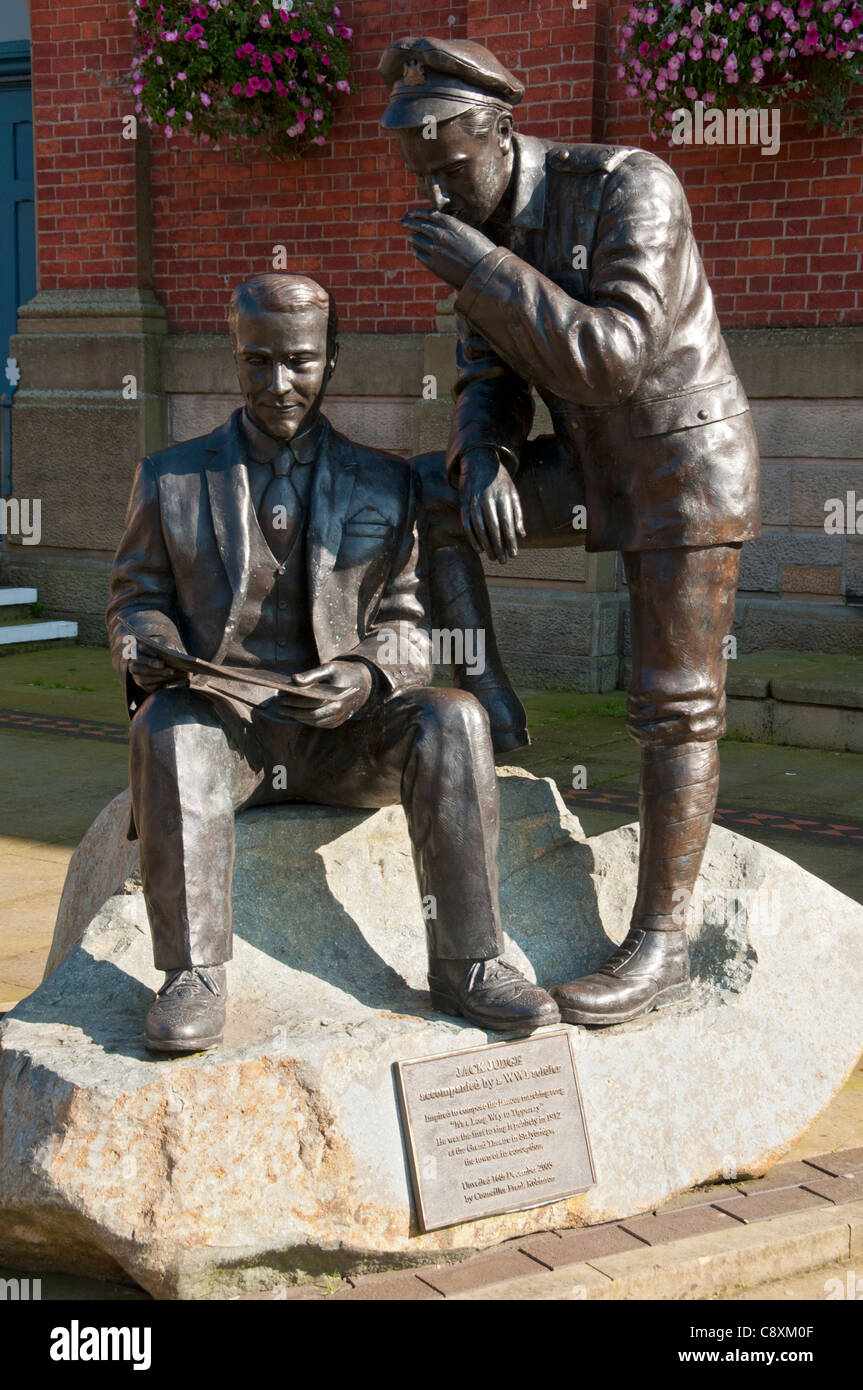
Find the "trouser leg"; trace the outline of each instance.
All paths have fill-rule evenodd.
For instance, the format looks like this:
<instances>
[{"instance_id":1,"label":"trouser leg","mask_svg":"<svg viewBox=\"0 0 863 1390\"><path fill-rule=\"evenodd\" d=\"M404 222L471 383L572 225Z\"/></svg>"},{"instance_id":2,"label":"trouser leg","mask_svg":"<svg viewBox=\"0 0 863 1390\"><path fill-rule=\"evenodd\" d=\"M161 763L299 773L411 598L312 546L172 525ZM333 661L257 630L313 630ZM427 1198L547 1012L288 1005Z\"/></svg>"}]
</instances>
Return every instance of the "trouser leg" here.
<instances>
[{"instance_id":1,"label":"trouser leg","mask_svg":"<svg viewBox=\"0 0 863 1390\"><path fill-rule=\"evenodd\" d=\"M440 633L454 634L472 660L452 661L454 685L476 696L488 713L495 753L529 744L525 711L510 683L498 646L483 564L461 525L457 492L447 481L444 454L426 454L413 459L422 479L425 553L428 574L433 627ZM583 487L570 455L554 436L526 443L517 481L527 534L521 546L535 548L583 545L585 532L572 528L572 508L583 500Z\"/></svg>"},{"instance_id":2,"label":"trouser leg","mask_svg":"<svg viewBox=\"0 0 863 1390\"><path fill-rule=\"evenodd\" d=\"M401 802L406 814L420 895L429 906L426 916L430 952L439 957L489 959L501 953L502 945L498 883L499 797L487 718L479 704L460 691L419 687L390 699L365 715L330 731L261 720L258 726L270 760L285 766L289 782L287 793L277 797L262 787L255 801L289 798L356 807L376 807Z\"/></svg>"},{"instance_id":3,"label":"trouser leg","mask_svg":"<svg viewBox=\"0 0 863 1390\"><path fill-rule=\"evenodd\" d=\"M159 689L142 706L131 723L129 764L134 818L138 834L143 889L151 927L156 968L170 972L187 966L221 964L232 957L231 887L234 857L234 809L249 797L261 778L223 726L209 700L183 687Z\"/></svg>"},{"instance_id":4,"label":"trouser leg","mask_svg":"<svg viewBox=\"0 0 863 1390\"><path fill-rule=\"evenodd\" d=\"M500 821L499 796L486 714L477 704L458 692L427 689L412 701L416 712L410 716L413 732L402 778L401 797L409 827L420 893L434 909L426 917L430 957L444 959L490 959L502 953L503 945L499 899L498 854Z\"/></svg>"},{"instance_id":5,"label":"trouser leg","mask_svg":"<svg viewBox=\"0 0 863 1390\"><path fill-rule=\"evenodd\" d=\"M718 741L725 729L726 640L732 627L739 570L740 546L720 546L702 549L641 552L624 556L631 601L633 672L627 703L629 732L643 747L639 813L641 831L638 890L632 923L648 930L680 930L696 882L715 810L719 779Z\"/></svg>"}]
</instances>

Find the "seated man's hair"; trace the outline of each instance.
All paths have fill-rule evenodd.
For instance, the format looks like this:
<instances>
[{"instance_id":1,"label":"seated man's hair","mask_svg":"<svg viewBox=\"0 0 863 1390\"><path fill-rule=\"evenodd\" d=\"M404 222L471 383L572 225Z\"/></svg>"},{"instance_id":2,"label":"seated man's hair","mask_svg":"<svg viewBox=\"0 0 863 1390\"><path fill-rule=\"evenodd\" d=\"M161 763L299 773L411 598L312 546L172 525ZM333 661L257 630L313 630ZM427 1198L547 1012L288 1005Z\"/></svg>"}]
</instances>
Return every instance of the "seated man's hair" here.
<instances>
[{"instance_id":1,"label":"seated man's hair","mask_svg":"<svg viewBox=\"0 0 863 1390\"><path fill-rule=\"evenodd\" d=\"M245 312L268 311L290 311L311 306L327 314L327 354L332 355L338 336L338 316L334 298L324 287L310 277L294 274L270 272L255 276L236 287L231 298L228 314L229 331L236 338L238 317Z\"/></svg>"}]
</instances>

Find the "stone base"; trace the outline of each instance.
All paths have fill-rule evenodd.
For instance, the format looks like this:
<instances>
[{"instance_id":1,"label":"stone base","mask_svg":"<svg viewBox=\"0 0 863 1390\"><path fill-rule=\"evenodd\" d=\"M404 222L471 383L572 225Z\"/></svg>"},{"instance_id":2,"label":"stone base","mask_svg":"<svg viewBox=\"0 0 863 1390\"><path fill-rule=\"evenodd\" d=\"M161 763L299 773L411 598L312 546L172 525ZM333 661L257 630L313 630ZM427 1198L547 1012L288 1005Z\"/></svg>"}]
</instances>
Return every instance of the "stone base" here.
<instances>
[{"instance_id":1,"label":"stone base","mask_svg":"<svg viewBox=\"0 0 863 1390\"><path fill-rule=\"evenodd\" d=\"M219 1052L154 1061L140 1045L141 1018L160 978L152 968L143 898L131 885L108 900L73 944L93 891L81 869L91 855L120 884L131 863L122 843L128 802L120 797L89 834L72 867L54 973L2 1023L0 1138L0 1263L135 1280L159 1298L222 1298L336 1271L346 1273L451 1259L529 1232L600 1222L649 1210L678 1191L725 1176L762 1173L809 1126L845 1081L863 1045L863 908L769 849L714 828L701 882L712 890L691 928L695 988L692 1002L622 1027L595 1031L571 1029L597 1177L589 1193L544 1208L418 1233L393 1085L392 1062L481 1044L493 1038L461 1022L434 1015L425 988L424 930L402 810L360 813L294 804L239 816L234 886L236 955L229 972L232 1000L225 1043ZM637 828L630 826L586 841L551 783L515 770L502 773L502 897L512 959L550 985L598 966L625 930L636 887Z\"/></svg>"}]
</instances>

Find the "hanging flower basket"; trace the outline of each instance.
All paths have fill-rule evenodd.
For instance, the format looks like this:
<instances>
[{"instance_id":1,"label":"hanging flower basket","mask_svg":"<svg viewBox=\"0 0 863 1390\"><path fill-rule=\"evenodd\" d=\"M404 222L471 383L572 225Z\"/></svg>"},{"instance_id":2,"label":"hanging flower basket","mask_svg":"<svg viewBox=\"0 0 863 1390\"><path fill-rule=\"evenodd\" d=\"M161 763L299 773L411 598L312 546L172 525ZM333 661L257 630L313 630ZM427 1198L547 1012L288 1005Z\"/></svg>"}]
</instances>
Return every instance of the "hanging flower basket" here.
<instances>
[{"instance_id":1,"label":"hanging flower basket","mask_svg":"<svg viewBox=\"0 0 863 1390\"><path fill-rule=\"evenodd\" d=\"M263 155L277 159L296 158L325 145L339 95L351 93L349 43L353 31L341 21L339 7L330 0L210 0L200 3L181 3L175 0L138 0L130 12L138 47L127 81L137 112L153 129L159 129L170 139L184 132L214 145L226 137L252 140Z\"/></svg>"},{"instance_id":2,"label":"hanging flower basket","mask_svg":"<svg viewBox=\"0 0 863 1390\"><path fill-rule=\"evenodd\" d=\"M860 127L848 108L853 97L863 91L863 0L749 0L748 4L725 0L705 0L697 5L688 0L656 0L632 5L627 23L622 26L621 63L617 74L627 82L627 95L640 97L650 114L651 134L671 137L674 113L700 100L707 106L761 108L792 97L800 102L810 129L822 126L846 132Z\"/></svg>"}]
</instances>

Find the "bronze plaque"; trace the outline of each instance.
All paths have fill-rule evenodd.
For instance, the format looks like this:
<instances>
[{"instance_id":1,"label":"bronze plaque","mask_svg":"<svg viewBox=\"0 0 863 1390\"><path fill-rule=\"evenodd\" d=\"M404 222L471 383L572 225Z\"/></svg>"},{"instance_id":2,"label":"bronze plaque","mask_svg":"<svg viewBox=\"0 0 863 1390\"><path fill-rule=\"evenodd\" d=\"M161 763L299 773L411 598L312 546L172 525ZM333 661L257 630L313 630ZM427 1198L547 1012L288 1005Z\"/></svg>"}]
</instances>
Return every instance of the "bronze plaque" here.
<instances>
[{"instance_id":1,"label":"bronze plaque","mask_svg":"<svg viewBox=\"0 0 863 1390\"><path fill-rule=\"evenodd\" d=\"M585 1191L596 1182L568 1032L558 1032L394 1063L416 1205L422 1230L427 1231L488 1216L539 1207Z\"/></svg>"}]
</instances>

